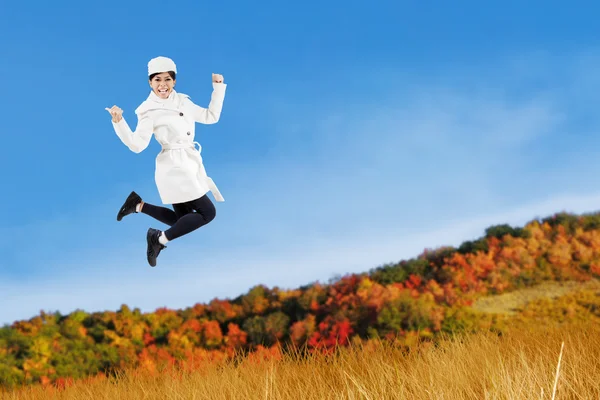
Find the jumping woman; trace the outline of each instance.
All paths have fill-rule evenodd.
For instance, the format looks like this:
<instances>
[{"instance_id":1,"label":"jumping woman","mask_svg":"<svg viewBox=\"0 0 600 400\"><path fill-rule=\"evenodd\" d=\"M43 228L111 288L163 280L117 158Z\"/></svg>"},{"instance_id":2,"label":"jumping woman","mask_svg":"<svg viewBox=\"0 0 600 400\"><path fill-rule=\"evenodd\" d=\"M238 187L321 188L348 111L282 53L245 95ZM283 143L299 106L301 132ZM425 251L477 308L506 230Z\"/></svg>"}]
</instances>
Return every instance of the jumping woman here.
<instances>
[{"instance_id":1,"label":"jumping woman","mask_svg":"<svg viewBox=\"0 0 600 400\"><path fill-rule=\"evenodd\" d=\"M149 228L147 232L147 260L151 267L156 266L156 259L168 242L187 234L212 221L216 215L216 208L206 194L210 191L218 202L225 201L212 179L208 177L203 164L200 144L194 141L195 135L195 123L213 124L219 121L226 90L222 75L212 74L213 93L207 109L193 103L189 96L175 91L177 69L175 64L170 58L160 56L152 59L148 64L148 78L151 91L148 97L135 111L137 118L137 125L133 133L122 115L123 111L117 105L105 109L111 114L113 127L120 140L134 153L139 153L148 147L153 134L162 148L155 161L155 180L162 204L172 205L173 210L147 203L133 190L117 213L117 221L121 221L124 216L134 213L144 213L169 226L165 231Z\"/></svg>"}]
</instances>

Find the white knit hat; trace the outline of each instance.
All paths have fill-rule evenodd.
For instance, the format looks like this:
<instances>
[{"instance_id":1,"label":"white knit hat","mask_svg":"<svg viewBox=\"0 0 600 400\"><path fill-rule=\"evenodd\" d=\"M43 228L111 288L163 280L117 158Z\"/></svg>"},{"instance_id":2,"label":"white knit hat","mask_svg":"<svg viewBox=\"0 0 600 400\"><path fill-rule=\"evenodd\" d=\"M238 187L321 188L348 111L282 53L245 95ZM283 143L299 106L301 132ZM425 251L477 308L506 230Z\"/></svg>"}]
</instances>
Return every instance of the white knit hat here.
<instances>
[{"instance_id":1,"label":"white knit hat","mask_svg":"<svg viewBox=\"0 0 600 400\"><path fill-rule=\"evenodd\" d=\"M177 73L176 64L169 58L160 56L150 60L148 64L148 76L149 76L155 73L159 73L172 71Z\"/></svg>"}]
</instances>

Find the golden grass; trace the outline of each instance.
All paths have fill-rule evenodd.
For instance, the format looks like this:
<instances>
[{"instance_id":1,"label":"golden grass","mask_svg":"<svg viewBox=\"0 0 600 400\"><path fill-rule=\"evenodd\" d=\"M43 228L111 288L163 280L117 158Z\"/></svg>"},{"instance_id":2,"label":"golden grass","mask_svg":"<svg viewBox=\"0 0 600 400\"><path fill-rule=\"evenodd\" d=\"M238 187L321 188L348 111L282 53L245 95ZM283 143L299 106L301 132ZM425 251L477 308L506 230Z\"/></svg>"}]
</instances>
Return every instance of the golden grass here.
<instances>
[{"instance_id":1,"label":"golden grass","mask_svg":"<svg viewBox=\"0 0 600 400\"><path fill-rule=\"evenodd\" d=\"M552 281L544 282L533 287L513 291L497 295L482 297L475 301L472 308L477 311L489 313L494 313L510 315L515 315L519 313L519 309L532 302L545 299L551 300L583 290L600 290L600 281L596 279L592 279L583 283L574 281L560 282Z\"/></svg>"},{"instance_id":2,"label":"golden grass","mask_svg":"<svg viewBox=\"0 0 600 400\"><path fill-rule=\"evenodd\" d=\"M340 351L333 356L313 355L309 357L285 356L281 359L261 362L245 361L237 365L231 364L213 365L194 372L164 371L159 374L126 374L114 379L88 383L77 382L65 389L51 392L38 386L6 395L1 399L67 399L72 400L95 399L163 399L303 399L501 399L600 399L600 328L597 324L577 325L570 324L530 331L521 330L508 333L500 337L490 332L470 336L462 335L443 341L438 345L423 344L416 351L406 352L386 342L357 345ZM556 373L561 355L559 375Z\"/></svg>"}]
</instances>

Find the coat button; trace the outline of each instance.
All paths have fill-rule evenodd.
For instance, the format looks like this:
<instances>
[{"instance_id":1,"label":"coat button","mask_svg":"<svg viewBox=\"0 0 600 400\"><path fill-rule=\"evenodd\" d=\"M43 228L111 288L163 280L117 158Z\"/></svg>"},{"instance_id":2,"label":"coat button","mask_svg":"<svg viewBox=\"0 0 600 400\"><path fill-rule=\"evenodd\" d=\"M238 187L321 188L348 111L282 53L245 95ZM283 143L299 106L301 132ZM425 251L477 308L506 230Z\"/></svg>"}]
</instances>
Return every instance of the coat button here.
<instances>
[{"instance_id":1,"label":"coat button","mask_svg":"<svg viewBox=\"0 0 600 400\"><path fill-rule=\"evenodd\" d=\"M187 135L190 135L192 133L188 132L187 131Z\"/></svg>"},{"instance_id":2,"label":"coat button","mask_svg":"<svg viewBox=\"0 0 600 400\"><path fill-rule=\"evenodd\" d=\"M178 114L181 116L185 115L181 112Z\"/></svg>"}]
</instances>

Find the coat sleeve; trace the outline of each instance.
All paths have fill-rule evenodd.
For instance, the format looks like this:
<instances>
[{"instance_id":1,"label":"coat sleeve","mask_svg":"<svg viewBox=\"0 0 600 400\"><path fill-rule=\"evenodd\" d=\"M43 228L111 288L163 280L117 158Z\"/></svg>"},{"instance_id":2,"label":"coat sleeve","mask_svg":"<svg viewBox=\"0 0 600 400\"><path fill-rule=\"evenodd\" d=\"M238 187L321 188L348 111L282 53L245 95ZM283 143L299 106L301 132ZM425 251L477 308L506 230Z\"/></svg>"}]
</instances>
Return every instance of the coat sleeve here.
<instances>
[{"instance_id":1,"label":"coat sleeve","mask_svg":"<svg viewBox=\"0 0 600 400\"><path fill-rule=\"evenodd\" d=\"M117 135L124 144L134 153L139 153L147 148L151 139L153 132L153 121L145 114L137 114L138 119L135 131L132 132L124 117L117 123L112 122L114 128Z\"/></svg>"},{"instance_id":2,"label":"coat sleeve","mask_svg":"<svg viewBox=\"0 0 600 400\"><path fill-rule=\"evenodd\" d=\"M195 104L188 98L186 98L187 105L191 110L194 120L199 123L206 124L213 124L219 121L225 95L227 85L223 83L213 83L213 91L211 96L211 100L207 108L202 107Z\"/></svg>"}]
</instances>

